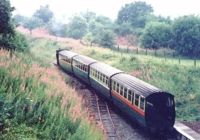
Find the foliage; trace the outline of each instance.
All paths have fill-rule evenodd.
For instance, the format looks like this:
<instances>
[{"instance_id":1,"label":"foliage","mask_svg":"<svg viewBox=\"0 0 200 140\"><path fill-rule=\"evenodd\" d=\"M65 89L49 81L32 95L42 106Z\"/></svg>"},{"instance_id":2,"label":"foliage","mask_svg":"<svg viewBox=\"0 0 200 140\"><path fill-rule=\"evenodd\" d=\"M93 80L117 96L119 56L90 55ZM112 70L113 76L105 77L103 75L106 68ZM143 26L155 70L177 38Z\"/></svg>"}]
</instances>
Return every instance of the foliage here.
<instances>
[{"instance_id":1,"label":"foliage","mask_svg":"<svg viewBox=\"0 0 200 140\"><path fill-rule=\"evenodd\" d=\"M88 12L81 13L81 16L86 19L87 24L88 23L94 19L96 18L96 13L90 11L86 11Z\"/></svg>"},{"instance_id":2,"label":"foliage","mask_svg":"<svg viewBox=\"0 0 200 140\"><path fill-rule=\"evenodd\" d=\"M51 34L57 36L61 36L62 37L66 36L67 32L66 34L67 30L67 24L63 24L55 21L56 20L51 20L47 26L46 27L50 33Z\"/></svg>"},{"instance_id":3,"label":"foliage","mask_svg":"<svg viewBox=\"0 0 200 140\"><path fill-rule=\"evenodd\" d=\"M44 6L40 6L40 8L34 13L33 17L39 18L41 20L45 23L48 23L51 19L53 17L53 13L50 9L48 5Z\"/></svg>"},{"instance_id":4,"label":"foliage","mask_svg":"<svg viewBox=\"0 0 200 140\"><path fill-rule=\"evenodd\" d=\"M87 24L86 19L82 18L84 17L78 16L74 16L70 21L67 27L66 35L73 38L77 39L81 39L87 32Z\"/></svg>"},{"instance_id":5,"label":"foliage","mask_svg":"<svg viewBox=\"0 0 200 140\"><path fill-rule=\"evenodd\" d=\"M145 28L141 36L141 44L146 48L156 49L164 47L170 47L171 43L172 45L173 39L172 29L171 25L165 23L159 22L150 22Z\"/></svg>"},{"instance_id":6,"label":"foliage","mask_svg":"<svg viewBox=\"0 0 200 140\"><path fill-rule=\"evenodd\" d=\"M130 24L133 29L137 31L135 31L136 34L140 33L140 29L144 27L145 27L146 23L148 17L153 11L152 7L144 2L142 2L138 1L133 3L127 4L123 7L121 9L118 13L117 23L120 25L124 24L122 23L126 23ZM122 28L123 30L123 27Z\"/></svg>"},{"instance_id":7,"label":"foliage","mask_svg":"<svg viewBox=\"0 0 200 140\"><path fill-rule=\"evenodd\" d=\"M13 19L16 26L20 26L18 25L24 26L25 22L26 23L28 19L29 18L18 14L16 15L14 15Z\"/></svg>"},{"instance_id":8,"label":"foliage","mask_svg":"<svg viewBox=\"0 0 200 140\"><path fill-rule=\"evenodd\" d=\"M24 27L29 29L30 30L30 34L31 34L33 29L40 27L44 24L42 20L38 18L34 17L30 17L29 19L28 17L24 24Z\"/></svg>"},{"instance_id":9,"label":"foliage","mask_svg":"<svg viewBox=\"0 0 200 140\"><path fill-rule=\"evenodd\" d=\"M11 48L21 52L24 51L28 50L28 43L26 38L23 34L16 32L15 33L13 36L5 35L7 36L0 36L0 45L3 46L7 47L9 46Z\"/></svg>"},{"instance_id":10,"label":"foliage","mask_svg":"<svg viewBox=\"0 0 200 140\"><path fill-rule=\"evenodd\" d=\"M196 16L183 16L185 17L181 17L175 20L173 24L174 42L174 48L179 54L189 56L197 56L200 52L200 18Z\"/></svg>"},{"instance_id":11,"label":"foliage","mask_svg":"<svg viewBox=\"0 0 200 140\"><path fill-rule=\"evenodd\" d=\"M115 40L114 42L115 38L113 31L109 30L103 30L102 30L100 35L99 33L98 42L99 44L106 47L113 47L115 44Z\"/></svg>"},{"instance_id":12,"label":"foliage","mask_svg":"<svg viewBox=\"0 0 200 140\"><path fill-rule=\"evenodd\" d=\"M14 30L13 31L13 27L11 17L12 16L11 13L14 9L15 8L11 7L10 2L9 0L0 0L0 34L12 34Z\"/></svg>"},{"instance_id":13,"label":"foliage","mask_svg":"<svg viewBox=\"0 0 200 140\"><path fill-rule=\"evenodd\" d=\"M119 35L120 36L125 36L130 34L134 34L134 31L130 23L126 22L125 22L121 24L116 24L115 29L114 28L115 33Z\"/></svg>"},{"instance_id":14,"label":"foliage","mask_svg":"<svg viewBox=\"0 0 200 140\"><path fill-rule=\"evenodd\" d=\"M87 41L90 41L92 43L97 43L103 46L110 47L112 47L115 43L115 36L113 30L113 25L112 21L108 18L103 16L98 16L89 22L89 26L88 33L86 39L90 39Z\"/></svg>"}]
</instances>

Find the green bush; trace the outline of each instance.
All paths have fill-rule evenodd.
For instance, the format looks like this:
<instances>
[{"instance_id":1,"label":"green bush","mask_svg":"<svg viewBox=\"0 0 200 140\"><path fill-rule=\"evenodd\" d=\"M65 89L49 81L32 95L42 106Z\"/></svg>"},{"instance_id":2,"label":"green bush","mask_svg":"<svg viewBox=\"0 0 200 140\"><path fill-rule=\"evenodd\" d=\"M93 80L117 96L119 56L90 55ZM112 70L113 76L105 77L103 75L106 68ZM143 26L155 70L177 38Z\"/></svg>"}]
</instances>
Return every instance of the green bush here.
<instances>
[{"instance_id":1,"label":"green bush","mask_svg":"<svg viewBox=\"0 0 200 140\"><path fill-rule=\"evenodd\" d=\"M170 24L159 22L151 22L153 23L149 23L145 28L140 38L141 44L146 48L157 49L167 47L165 48L171 47L173 36L172 32L172 28Z\"/></svg>"},{"instance_id":2,"label":"green bush","mask_svg":"<svg viewBox=\"0 0 200 140\"><path fill-rule=\"evenodd\" d=\"M174 35L173 37L174 41L174 45L173 43L174 48L179 54L187 56L194 56L198 57L198 56L200 52L200 19L198 16L194 16L190 15L192 16L184 16L179 18L174 21L173 26L173 33Z\"/></svg>"},{"instance_id":3,"label":"green bush","mask_svg":"<svg viewBox=\"0 0 200 140\"><path fill-rule=\"evenodd\" d=\"M1 36L0 34L0 46L2 46L9 49L14 49L21 52L26 51L28 48L28 43L26 37L22 34L17 32L13 35L9 35Z\"/></svg>"}]
</instances>

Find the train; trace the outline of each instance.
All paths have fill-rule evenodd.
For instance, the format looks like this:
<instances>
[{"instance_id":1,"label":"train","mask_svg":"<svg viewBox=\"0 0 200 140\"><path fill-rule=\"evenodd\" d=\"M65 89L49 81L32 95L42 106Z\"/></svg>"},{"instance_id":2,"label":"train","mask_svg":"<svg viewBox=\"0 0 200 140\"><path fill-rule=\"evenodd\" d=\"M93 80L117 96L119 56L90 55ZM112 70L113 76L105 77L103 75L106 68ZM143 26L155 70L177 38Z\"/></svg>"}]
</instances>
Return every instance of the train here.
<instances>
[{"instance_id":1,"label":"train","mask_svg":"<svg viewBox=\"0 0 200 140\"><path fill-rule=\"evenodd\" d=\"M160 132L172 130L173 126L175 122L175 103L174 96L168 92L162 90L139 79L124 72L120 70L86 56L81 55L71 51L63 49L58 49L56 52L57 65L61 68L66 72L74 75L81 80L94 89L99 95L103 97L109 102L115 105L118 109L126 114L130 120L136 122L141 126L153 133L156 132Z\"/></svg>"}]
</instances>

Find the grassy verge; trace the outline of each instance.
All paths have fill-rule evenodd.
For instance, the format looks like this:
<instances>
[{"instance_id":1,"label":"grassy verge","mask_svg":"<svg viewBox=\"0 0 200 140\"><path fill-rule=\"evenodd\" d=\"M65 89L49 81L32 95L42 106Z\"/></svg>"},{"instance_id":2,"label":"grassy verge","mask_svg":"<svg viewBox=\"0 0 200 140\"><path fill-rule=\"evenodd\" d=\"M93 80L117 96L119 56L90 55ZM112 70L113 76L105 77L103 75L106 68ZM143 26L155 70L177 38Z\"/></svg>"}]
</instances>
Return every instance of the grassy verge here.
<instances>
[{"instance_id":1,"label":"grassy verge","mask_svg":"<svg viewBox=\"0 0 200 140\"><path fill-rule=\"evenodd\" d=\"M76 95L74 90L67 86L63 78L55 68L51 67L43 67L35 63L39 59L35 57L33 62L30 56L22 56L18 57L14 56L11 60L8 53L0 50L0 134L0 139L69 139L75 140L79 139L84 140L102 139L102 135L99 130L96 129L94 125L90 124L87 118L87 113L82 110L84 110L81 103L81 98ZM41 57L44 54L40 54Z\"/></svg>"}]
</instances>

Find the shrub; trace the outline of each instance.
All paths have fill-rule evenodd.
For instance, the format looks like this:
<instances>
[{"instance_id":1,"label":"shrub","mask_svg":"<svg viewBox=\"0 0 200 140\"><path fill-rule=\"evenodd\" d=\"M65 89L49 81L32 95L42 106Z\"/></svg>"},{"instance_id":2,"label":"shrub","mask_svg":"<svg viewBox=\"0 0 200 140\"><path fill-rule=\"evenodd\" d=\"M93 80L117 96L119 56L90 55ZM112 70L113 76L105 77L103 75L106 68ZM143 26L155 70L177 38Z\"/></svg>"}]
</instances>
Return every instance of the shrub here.
<instances>
[{"instance_id":1,"label":"shrub","mask_svg":"<svg viewBox=\"0 0 200 140\"><path fill-rule=\"evenodd\" d=\"M26 37L22 34L17 32L13 35L0 36L0 46L2 46L9 49L10 47L10 49L14 49L18 51L22 52L28 49L28 43Z\"/></svg>"}]
</instances>

